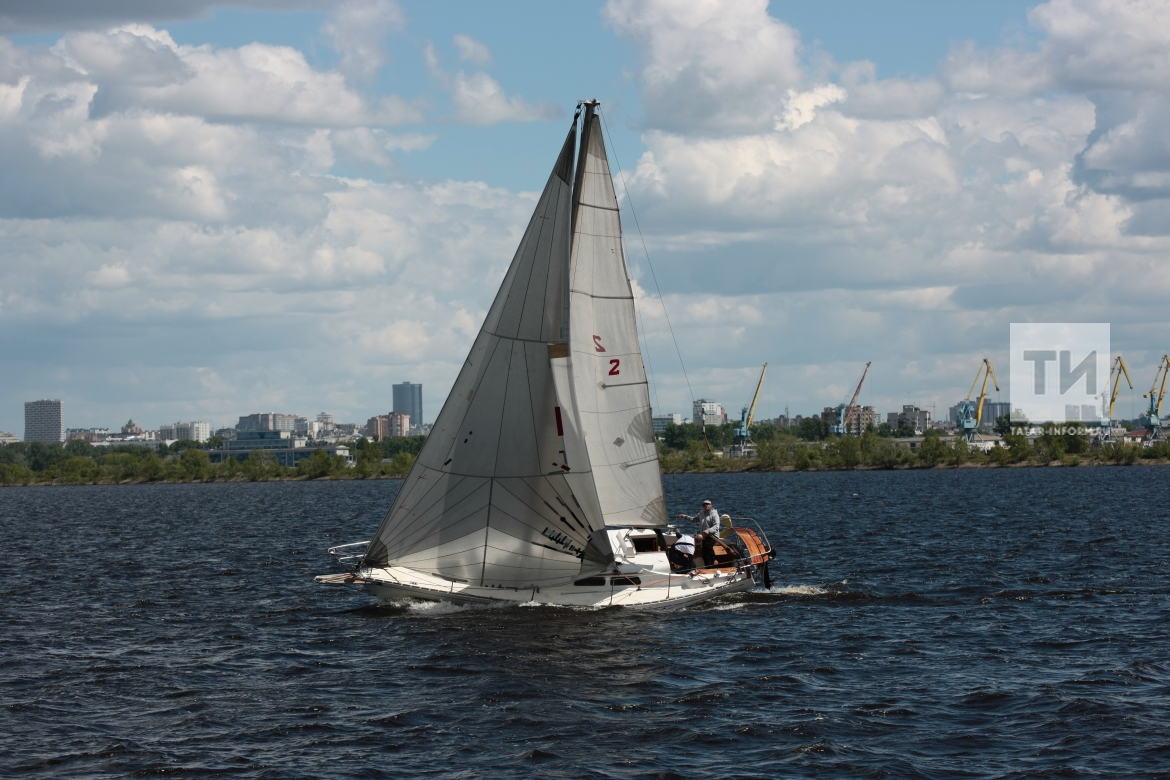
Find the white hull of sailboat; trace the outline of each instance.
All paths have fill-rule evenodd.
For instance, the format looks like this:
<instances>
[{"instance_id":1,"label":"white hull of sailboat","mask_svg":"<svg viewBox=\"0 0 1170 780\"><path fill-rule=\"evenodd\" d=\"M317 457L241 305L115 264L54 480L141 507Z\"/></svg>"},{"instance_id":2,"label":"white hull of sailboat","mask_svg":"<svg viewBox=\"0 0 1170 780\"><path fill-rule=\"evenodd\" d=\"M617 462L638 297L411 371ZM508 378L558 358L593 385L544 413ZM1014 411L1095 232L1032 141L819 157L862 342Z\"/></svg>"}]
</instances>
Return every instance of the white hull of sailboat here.
<instances>
[{"instance_id":1,"label":"white hull of sailboat","mask_svg":"<svg viewBox=\"0 0 1170 780\"><path fill-rule=\"evenodd\" d=\"M756 585L752 572L731 570L697 574L665 573L651 569L599 575L580 582L541 587L490 587L457 582L398 566L362 569L349 583L362 586L382 603L410 598L459 604L504 605L532 604L553 606L594 608L620 606L669 610L681 608L723 595L749 590Z\"/></svg>"}]
</instances>

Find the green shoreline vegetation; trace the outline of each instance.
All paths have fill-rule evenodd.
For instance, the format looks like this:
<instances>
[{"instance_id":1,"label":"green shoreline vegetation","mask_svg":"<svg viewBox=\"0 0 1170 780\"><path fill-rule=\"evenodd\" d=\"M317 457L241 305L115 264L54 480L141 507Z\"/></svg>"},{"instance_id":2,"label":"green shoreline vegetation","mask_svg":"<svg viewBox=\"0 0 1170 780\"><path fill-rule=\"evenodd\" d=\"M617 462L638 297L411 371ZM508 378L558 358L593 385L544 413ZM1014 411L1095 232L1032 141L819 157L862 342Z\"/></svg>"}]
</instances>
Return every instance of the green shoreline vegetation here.
<instances>
[{"instance_id":1,"label":"green shoreline vegetation","mask_svg":"<svg viewBox=\"0 0 1170 780\"><path fill-rule=\"evenodd\" d=\"M1047 424L1033 443L1025 434L1012 432L1011 424L1004 418L997 420L997 431L1003 438L1003 446L993 447L988 454L970 446L962 436L946 435L936 429L928 430L914 452L895 438L915 435L912 430L895 431L885 423L858 436L830 436L826 422L805 418L798 428L783 428L765 423L751 428L756 451L753 457L730 459L715 454L734 440L734 423L706 427L706 437L712 451L708 451L701 426L690 424L668 426L658 447L663 473L745 472L982 467L1132 465L1139 463L1170 463L1170 441L1158 441L1147 447L1137 443L1111 442L1095 448L1091 447L1087 430Z\"/></svg>"},{"instance_id":2,"label":"green shoreline vegetation","mask_svg":"<svg viewBox=\"0 0 1170 780\"><path fill-rule=\"evenodd\" d=\"M821 420L805 419L799 428L782 428L767 423L753 426L754 456L734 460L716 455L734 440L734 423L706 427L706 437L713 451L708 451L701 425L669 425L658 448L663 473L703 473L993 467L1121 465L1170 463L1170 442L1158 441L1148 447L1134 443L1111 443L1091 449L1088 432L1068 432L1051 425L1034 441L1002 424L1003 445L986 454L969 446L963 438L928 430L915 452L894 439L914 432L892 430L885 424L856 436L833 437ZM159 449L129 445L97 447L78 439L67 444L30 442L0 445L0 485L62 485L402 478L408 474L426 437L418 436L373 441L363 438L350 444L355 466L320 449L291 469L281 466L271 454L256 449L213 465L197 442L181 441Z\"/></svg>"},{"instance_id":3,"label":"green shoreline vegetation","mask_svg":"<svg viewBox=\"0 0 1170 780\"><path fill-rule=\"evenodd\" d=\"M64 445L57 443L27 442L0 445L0 485L69 485L184 482L223 482L328 479L369 479L406 477L426 437L414 436L371 441L363 438L349 444L355 463L351 468L343 458L318 449L294 468L282 467L273 455L262 450L245 451L214 465L198 442L180 441L159 449L130 445L95 447L86 441L74 440Z\"/></svg>"}]
</instances>

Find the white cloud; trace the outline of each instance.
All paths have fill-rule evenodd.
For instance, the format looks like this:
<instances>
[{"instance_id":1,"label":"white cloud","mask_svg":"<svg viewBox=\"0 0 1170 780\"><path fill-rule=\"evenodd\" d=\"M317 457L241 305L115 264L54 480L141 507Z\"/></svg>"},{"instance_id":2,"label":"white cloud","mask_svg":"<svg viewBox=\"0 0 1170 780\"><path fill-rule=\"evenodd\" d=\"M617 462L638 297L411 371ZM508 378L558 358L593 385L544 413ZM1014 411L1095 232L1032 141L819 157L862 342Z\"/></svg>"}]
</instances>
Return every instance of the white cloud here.
<instances>
[{"instance_id":1,"label":"white cloud","mask_svg":"<svg viewBox=\"0 0 1170 780\"><path fill-rule=\"evenodd\" d=\"M86 424L87 411L156 424L180 413L225 424L264 405L302 413L325 402L345 420L385 410L384 386L404 373L438 393L462 364L462 346L482 316L534 203L534 197L463 182L425 183L403 173L390 156L430 147L434 134L389 131L370 123L384 119L371 100L349 88L341 74L313 69L295 49L257 44L228 49L178 45L163 30L136 26L111 31L70 33L47 50L0 43L0 237L6 260L0 267L0 320L10 367L3 384L13 398L54 392L70 399L70 424ZM46 329L74 328L49 357L30 348L34 339L55 338ZM339 162L380 172L386 181L339 177L331 172ZM303 380L319 369L328 386ZM168 333L165 345L151 334Z\"/></svg>"},{"instance_id":2,"label":"white cloud","mask_svg":"<svg viewBox=\"0 0 1170 780\"><path fill-rule=\"evenodd\" d=\"M561 110L553 104L532 105L518 95L508 96L499 82L485 72L479 71L470 73L461 70L452 75L443 68L433 43L428 43L424 51L425 60L432 74L441 86L449 92L453 111L452 119L457 123L474 126L489 126L505 122L524 122L554 119L561 115ZM461 53L461 59L468 59L465 55L481 44L465 36L455 36L455 42Z\"/></svg>"},{"instance_id":3,"label":"white cloud","mask_svg":"<svg viewBox=\"0 0 1170 780\"><path fill-rule=\"evenodd\" d=\"M1049 89L1064 89L1081 92L1097 89L1159 90L1170 80L1170 6L1154 1L1128 2L1124 0L1051 0L1028 10L1029 22L1044 36L1035 50L1006 48L983 52L969 45L957 49L948 56L944 71L954 90L1016 95L1032 94Z\"/></svg>"},{"instance_id":4,"label":"white cloud","mask_svg":"<svg viewBox=\"0 0 1170 780\"><path fill-rule=\"evenodd\" d=\"M661 276L665 265L685 353L700 360L690 369L718 384L717 377L778 355L792 376L827 359L876 360L870 391L891 408L927 396L947 405L966 392L955 369L1006 345L1007 323L1013 320L1113 320L1116 334L1128 334L1128 323L1163 321L1153 301L1170 292L1170 273L1154 260L1170 250L1170 233L1152 199L1170 196L1170 114L1164 85L1170 81L1170 30L1166 5L1058 0L1032 9L1029 17L1040 37L1037 45L980 50L966 44L955 47L936 75L919 80L878 79L872 62L846 63L832 83L800 65L797 33L767 15L763 3L675 3L668 0L612 0L606 9L616 30L640 47L644 60L638 76L646 114L645 149L629 184ZM847 361L818 377L823 397L832 386L850 387L858 369ZM1170 325L1117 345L1136 354L1147 338L1170 338ZM651 345L666 339L665 324L647 315ZM788 383L792 399L818 395ZM750 312L765 312L765 327L754 324Z\"/></svg>"},{"instance_id":5,"label":"white cloud","mask_svg":"<svg viewBox=\"0 0 1170 780\"><path fill-rule=\"evenodd\" d=\"M389 33L402 30L405 26L405 15L400 5L394 0L348 0L338 7L331 20L323 26L323 32L330 37L334 49L342 55L341 70L361 80L370 80L387 59L383 41Z\"/></svg>"},{"instance_id":6,"label":"white cloud","mask_svg":"<svg viewBox=\"0 0 1170 780\"><path fill-rule=\"evenodd\" d=\"M1170 287L1170 111L1162 77L1169 27L1156 5L1054 1L1032 10L1035 42L983 50L959 44L933 76L881 80L867 61L814 71L802 65L798 31L769 15L764 2L613 2L605 10L613 28L639 47L645 152L627 175L696 391L738 408L764 359L772 363L763 410L810 413L850 392L866 360L874 360L864 400L886 409L911 401L948 405L965 393L978 358L997 355L1010 320L1112 320L1117 345L1143 370L1170 337L1163 310ZM329 409L350 420L383 410L389 381L423 381L436 403L455 372L530 215L535 198L471 182L422 182L403 169L404 154L430 147L434 134L386 128L422 120L420 105L352 86L385 63L384 32L358 30L366 5L339 10L328 28L346 61L340 71L320 70L293 48L258 44L232 48L178 45L162 30L141 25L70 34L48 49L0 41L0 237L0 332L5 333L7 396L92 398L101 416L86 420L81 401L69 407L71 424L198 415L222 424L247 411ZM432 47L426 53L436 81L451 98L451 120L476 125L547 119L556 113L506 90L482 68L490 55L471 38L453 43L467 70L445 73ZM658 301L641 300L662 405L684 411L689 401ZM647 282L635 240L629 258L635 284ZM48 357L34 346L48 339L59 345Z\"/></svg>"},{"instance_id":7,"label":"white cloud","mask_svg":"<svg viewBox=\"0 0 1170 780\"><path fill-rule=\"evenodd\" d=\"M72 81L100 90L93 108L100 113L141 108L234 121L254 120L329 126L374 124L391 125L421 121L421 111L399 98L390 95L376 108L347 85L341 73L314 70L301 52L290 47L254 43L235 48L177 45L168 33L141 24L103 33L91 32L70 33L52 49L73 72Z\"/></svg>"},{"instance_id":8,"label":"white cloud","mask_svg":"<svg viewBox=\"0 0 1170 780\"><path fill-rule=\"evenodd\" d=\"M456 34L453 39L459 53L459 59L479 66L488 66L492 60L490 51L486 45L464 34Z\"/></svg>"},{"instance_id":9,"label":"white cloud","mask_svg":"<svg viewBox=\"0 0 1170 780\"><path fill-rule=\"evenodd\" d=\"M842 101L847 97L846 91L834 84L823 84L805 92L799 92L790 89L784 102L783 113L775 119L774 126L776 130L794 130L812 121L816 114L816 109Z\"/></svg>"},{"instance_id":10,"label":"white cloud","mask_svg":"<svg viewBox=\"0 0 1170 780\"><path fill-rule=\"evenodd\" d=\"M460 123L477 126L487 126L509 121L514 122L540 121L554 119L561 113L556 106L548 104L533 106L517 95L507 96L500 84L486 73L479 72L470 74L460 71L454 75L451 98L454 109L454 118Z\"/></svg>"},{"instance_id":11,"label":"white cloud","mask_svg":"<svg viewBox=\"0 0 1170 780\"><path fill-rule=\"evenodd\" d=\"M716 0L610 0L604 11L616 31L639 45L643 59L639 77L643 106L650 126L682 132L692 128L722 132L752 132L769 128L789 89L799 89L805 81L798 57L799 37L794 29L767 14L767 0L738 0L729 3Z\"/></svg>"}]
</instances>

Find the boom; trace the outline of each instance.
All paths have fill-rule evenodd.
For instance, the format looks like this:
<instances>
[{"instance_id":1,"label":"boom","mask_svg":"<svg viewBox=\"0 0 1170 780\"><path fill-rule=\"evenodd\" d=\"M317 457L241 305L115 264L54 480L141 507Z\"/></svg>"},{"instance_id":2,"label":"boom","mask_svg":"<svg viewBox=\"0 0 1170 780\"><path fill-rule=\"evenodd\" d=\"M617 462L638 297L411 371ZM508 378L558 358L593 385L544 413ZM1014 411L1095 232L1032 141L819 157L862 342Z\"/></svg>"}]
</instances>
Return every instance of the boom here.
<instances>
[{"instance_id":1,"label":"boom","mask_svg":"<svg viewBox=\"0 0 1170 780\"><path fill-rule=\"evenodd\" d=\"M830 432L835 435L849 435L849 423L855 415L856 409L856 402L869 369L871 362L867 362L861 378L848 405L843 403L836 407L836 412L837 422L830 426Z\"/></svg>"},{"instance_id":2,"label":"boom","mask_svg":"<svg viewBox=\"0 0 1170 780\"><path fill-rule=\"evenodd\" d=\"M730 449L731 457L743 457L755 446L751 440L750 427L754 421L754 414L768 365L765 363L754 395L751 404L742 408L740 422L734 432L734 443Z\"/></svg>"},{"instance_id":3,"label":"boom","mask_svg":"<svg viewBox=\"0 0 1170 780\"><path fill-rule=\"evenodd\" d=\"M1113 386L1109 401L1106 425L1109 425L1108 421L1112 419L1115 402L1119 393L1120 385L1120 380L1123 374L1131 390L1134 388L1125 363L1120 354L1116 359L1113 369L1111 372L1114 376Z\"/></svg>"},{"instance_id":4,"label":"boom","mask_svg":"<svg viewBox=\"0 0 1170 780\"><path fill-rule=\"evenodd\" d=\"M765 362L749 410L746 420L746 428L750 428L754 421L754 415L764 379L767 370L768 364Z\"/></svg>"},{"instance_id":5,"label":"boom","mask_svg":"<svg viewBox=\"0 0 1170 780\"><path fill-rule=\"evenodd\" d=\"M849 403L841 422L842 427L848 431L848 425L855 413L856 409L856 402L867 374L872 362L867 362L861 378Z\"/></svg>"}]
</instances>

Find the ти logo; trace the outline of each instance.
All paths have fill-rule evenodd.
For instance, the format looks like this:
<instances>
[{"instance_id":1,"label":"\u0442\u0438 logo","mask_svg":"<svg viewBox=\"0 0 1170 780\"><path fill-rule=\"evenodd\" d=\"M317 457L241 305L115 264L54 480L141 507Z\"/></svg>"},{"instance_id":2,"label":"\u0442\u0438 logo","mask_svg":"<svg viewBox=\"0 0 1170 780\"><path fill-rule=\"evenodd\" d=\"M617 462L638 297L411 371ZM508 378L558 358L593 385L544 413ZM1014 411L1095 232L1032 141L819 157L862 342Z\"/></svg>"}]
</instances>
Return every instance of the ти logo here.
<instances>
[{"instance_id":1,"label":"\u0442\u0438 logo","mask_svg":"<svg viewBox=\"0 0 1170 780\"><path fill-rule=\"evenodd\" d=\"M1011 323L1010 328L1010 397L1013 421L1022 416L1032 423L1060 422L1098 423L1103 417L1104 386L1108 384L1110 353L1110 323Z\"/></svg>"}]
</instances>

